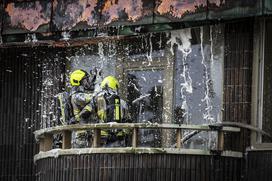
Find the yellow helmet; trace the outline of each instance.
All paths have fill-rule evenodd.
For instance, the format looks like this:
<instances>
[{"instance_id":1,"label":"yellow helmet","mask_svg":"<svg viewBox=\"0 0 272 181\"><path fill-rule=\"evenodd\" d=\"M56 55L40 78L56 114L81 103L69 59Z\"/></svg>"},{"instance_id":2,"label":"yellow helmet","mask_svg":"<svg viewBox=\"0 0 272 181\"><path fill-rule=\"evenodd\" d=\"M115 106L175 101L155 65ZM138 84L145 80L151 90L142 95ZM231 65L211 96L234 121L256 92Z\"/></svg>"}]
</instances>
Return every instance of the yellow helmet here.
<instances>
[{"instance_id":1,"label":"yellow helmet","mask_svg":"<svg viewBox=\"0 0 272 181\"><path fill-rule=\"evenodd\" d=\"M111 88L111 89L116 91L119 87L119 83L117 79L113 76L107 76L106 79L105 77L101 83L101 88L103 89L107 88Z\"/></svg>"},{"instance_id":2,"label":"yellow helmet","mask_svg":"<svg viewBox=\"0 0 272 181\"><path fill-rule=\"evenodd\" d=\"M70 78L70 82L72 86L80 86L81 84L81 80L87 76L87 73L85 71L78 69L80 70L76 70L71 73Z\"/></svg>"}]
</instances>

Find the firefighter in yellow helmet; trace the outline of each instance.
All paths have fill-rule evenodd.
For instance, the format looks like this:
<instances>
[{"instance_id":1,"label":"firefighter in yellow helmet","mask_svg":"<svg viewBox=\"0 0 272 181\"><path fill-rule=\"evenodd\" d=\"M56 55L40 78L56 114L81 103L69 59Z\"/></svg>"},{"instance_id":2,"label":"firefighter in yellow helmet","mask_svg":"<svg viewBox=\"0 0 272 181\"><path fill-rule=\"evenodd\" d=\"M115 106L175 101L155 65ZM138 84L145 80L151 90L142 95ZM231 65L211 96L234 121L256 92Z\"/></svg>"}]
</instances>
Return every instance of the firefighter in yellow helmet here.
<instances>
[{"instance_id":1,"label":"firefighter in yellow helmet","mask_svg":"<svg viewBox=\"0 0 272 181\"><path fill-rule=\"evenodd\" d=\"M113 76L106 76L108 77L104 78L100 85L102 90L95 95L92 100L92 104L94 108L96 111L96 116L100 123L104 123L115 122L120 123L124 122L128 122L129 118L127 105L125 101L121 99L118 93L119 87L120 86L118 80ZM125 130L117 129L119 130L108 130L106 131L102 130L101 132L101 136L102 144L104 144L104 146L114 147L115 146L126 146L127 142L128 130L123 129Z\"/></svg>"},{"instance_id":2,"label":"firefighter in yellow helmet","mask_svg":"<svg viewBox=\"0 0 272 181\"><path fill-rule=\"evenodd\" d=\"M92 108L90 105L91 100L94 92L95 83L95 77L83 70L79 69L74 71L73 71L70 76L70 83L72 87L71 94L71 103L73 111L74 118L72 120L71 124L81 124L88 123L92 122L93 119L91 117ZM85 131L77 131L72 134L72 147L77 148L88 147L89 140L88 138L90 134L89 132Z\"/></svg>"}]
</instances>

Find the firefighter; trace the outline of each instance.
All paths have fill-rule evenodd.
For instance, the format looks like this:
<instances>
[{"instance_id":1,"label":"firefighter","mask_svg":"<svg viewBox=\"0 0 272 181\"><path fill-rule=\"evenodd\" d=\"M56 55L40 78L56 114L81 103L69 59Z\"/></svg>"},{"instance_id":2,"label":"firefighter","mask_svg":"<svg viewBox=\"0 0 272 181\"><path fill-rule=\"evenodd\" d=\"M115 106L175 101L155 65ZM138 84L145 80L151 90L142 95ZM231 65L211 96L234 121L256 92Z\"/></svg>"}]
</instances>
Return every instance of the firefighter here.
<instances>
[{"instance_id":1,"label":"firefighter","mask_svg":"<svg viewBox=\"0 0 272 181\"><path fill-rule=\"evenodd\" d=\"M70 76L70 83L72 87L71 94L71 101L72 109L74 117L71 122L70 124L82 124L91 123L93 119L91 117L91 108L90 104L89 104L92 98L94 91L95 83L95 78L96 77L91 74L89 74L85 71L80 69L72 72ZM81 148L88 147L90 133L86 131L75 131L72 135L72 147L75 148Z\"/></svg>"},{"instance_id":2,"label":"firefighter","mask_svg":"<svg viewBox=\"0 0 272 181\"><path fill-rule=\"evenodd\" d=\"M128 108L126 102L120 98L119 93L118 95L119 84L118 80L113 76L105 77L101 83L101 87L102 91L98 92L93 98L91 103L96 113L96 116L100 123L118 122L117 123L129 122ZM115 130L101 130L101 140L103 145L107 147L122 146L127 146L128 142L128 136L129 132L125 128L124 130L119 129Z\"/></svg>"}]
</instances>

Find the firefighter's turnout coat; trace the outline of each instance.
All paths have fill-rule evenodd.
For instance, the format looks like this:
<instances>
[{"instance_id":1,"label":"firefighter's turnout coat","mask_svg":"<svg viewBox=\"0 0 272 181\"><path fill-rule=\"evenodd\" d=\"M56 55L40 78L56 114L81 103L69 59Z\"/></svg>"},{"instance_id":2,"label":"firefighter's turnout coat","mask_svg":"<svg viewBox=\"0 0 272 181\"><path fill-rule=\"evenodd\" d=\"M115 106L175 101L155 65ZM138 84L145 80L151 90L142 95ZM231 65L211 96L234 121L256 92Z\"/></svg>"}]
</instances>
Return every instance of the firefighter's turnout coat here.
<instances>
[{"instance_id":1,"label":"firefighter's turnout coat","mask_svg":"<svg viewBox=\"0 0 272 181\"><path fill-rule=\"evenodd\" d=\"M114 91L108 90L102 90L94 96L91 102L92 107L96 113L97 118L100 123L106 123L113 122L122 123L127 122L131 119L130 118L128 111L128 107L125 101L120 98ZM115 130L101 131L101 138L105 138L108 140L115 141L116 138L122 139L128 134L128 130L124 129L123 130L119 129L121 130Z\"/></svg>"},{"instance_id":2,"label":"firefighter's turnout coat","mask_svg":"<svg viewBox=\"0 0 272 181\"><path fill-rule=\"evenodd\" d=\"M92 123L90 122L94 119L91 119L92 112L92 108L90 104L91 100L93 96L93 92L89 92L85 90L84 90L83 86L79 86L77 87L73 87L71 93L71 103L73 108L73 112L75 123L83 124L88 123ZM80 130L82 131L77 131L73 132L72 137L72 147L77 148L81 148L88 147L90 134L88 131L86 131Z\"/></svg>"}]
</instances>

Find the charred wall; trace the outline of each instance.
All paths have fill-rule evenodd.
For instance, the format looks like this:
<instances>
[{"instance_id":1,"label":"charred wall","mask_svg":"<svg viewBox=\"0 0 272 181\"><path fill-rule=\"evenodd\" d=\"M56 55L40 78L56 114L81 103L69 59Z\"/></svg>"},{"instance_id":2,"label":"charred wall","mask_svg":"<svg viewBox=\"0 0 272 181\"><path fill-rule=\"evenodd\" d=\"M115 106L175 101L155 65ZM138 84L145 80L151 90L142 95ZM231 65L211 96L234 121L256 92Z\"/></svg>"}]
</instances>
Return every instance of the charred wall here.
<instances>
[{"instance_id":1,"label":"charred wall","mask_svg":"<svg viewBox=\"0 0 272 181\"><path fill-rule=\"evenodd\" d=\"M33 160L33 156L37 153L38 149L34 137L33 132L38 129L40 129L41 117L41 96L44 95L42 92L44 86L42 83L43 77L49 74L53 76L59 73L61 66L58 64L59 60L53 57L59 56L57 51L49 48L38 47L20 48L14 48L0 49L0 60L1 64L0 69L0 129L0 180L10 181L11 180L24 180L28 181L35 180L35 173ZM56 91L59 90L55 83L59 80L53 80L51 87L55 85ZM51 72L45 71L47 67L51 67ZM46 97L42 97L46 101Z\"/></svg>"},{"instance_id":2,"label":"charred wall","mask_svg":"<svg viewBox=\"0 0 272 181\"><path fill-rule=\"evenodd\" d=\"M178 22L182 23L207 21L208 20L217 21L256 16L266 15L270 15L272 11L272 6L269 0L258 1L248 0L186 0L182 1L176 0L171 1L165 0L121 0L117 1L107 0L98 1L94 0L8 0L2 0L0 3L0 14L1 20L0 24L1 32L4 38L4 42L11 42L22 41L8 35L19 34L38 33L38 39L45 40L56 38L61 39L60 32L66 31L89 30L104 27L108 27L156 24L161 23Z\"/></svg>"},{"instance_id":3,"label":"charred wall","mask_svg":"<svg viewBox=\"0 0 272 181\"><path fill-rule=\"evenodd\" d=\"M225 49L224 72L224 102L223 121L239 122L251 125L251 97L252 75L253 49L253 20L248 20L241 22L226 24L225 29ZM226 145L229 149L230 148L243 151L249 144L249 131L243 130L241 134L228 137ZM240 138L237 139L237 135Z\"/></svg>"},{"instance_id":4,"label":"charred wall","mask_svg":"<svg viewBox=\"0 0 272 181\"><path fill-rule=\"evenodd\" d=\"M0 180L34 180L34 174L33 155L37 152L37 148L34 139L33 131L37 129L38 123L40 120L39 102L41 90L41 72L40 61L34 58L37 56L36 52L26 48L24 49L0 49L1 63L1 71L0 79L1 83L0 100L0 112L1 110L0 119L0 132L1 136L0 143L0 162L1 169ZM32 52L31 55L28 53Z\"/></svg>"}]
</instances>

